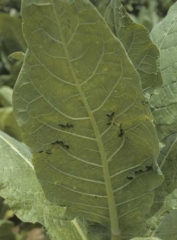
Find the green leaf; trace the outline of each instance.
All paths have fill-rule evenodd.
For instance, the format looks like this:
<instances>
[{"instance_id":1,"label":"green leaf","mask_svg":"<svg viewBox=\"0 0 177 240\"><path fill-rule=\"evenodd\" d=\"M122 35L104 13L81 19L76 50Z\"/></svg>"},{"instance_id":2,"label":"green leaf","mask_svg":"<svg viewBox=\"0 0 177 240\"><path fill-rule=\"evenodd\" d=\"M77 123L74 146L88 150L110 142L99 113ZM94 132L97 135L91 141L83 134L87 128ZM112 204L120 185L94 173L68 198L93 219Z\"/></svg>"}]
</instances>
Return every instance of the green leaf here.
<instances>
[{"instance_id":1,"label":"green leaf","mask_svg":"<svg viewBox=\"0 0 177 240\"><path fill-rule=\"evenodd\" d=\"M156 88L160 87L162 84L161 75L159 71L158 63L159 59L159 52L157 48L150 39L149 34L146 28L141 25L135 23L131 19L121 3L120 0L111 0L109 5L105 13L105 18L110 28L114 34L121 42L125 48L127 53L139 74L141 78L142 86L143 90L150 93Z\"/></svg>"},{"instance_id":2,"label":"green leaf","mask_svg":"<svg viewBox=\"0 0 177 240\"><path fill-rule=\"evenodd\" d=\"M22 32L22 23L21 18L17 17L13 17L8 14L0 14L0 33L1 37L0 52L0 56L4 69L6 69L6 74L2 75L1 73L0 78L0 86L5 85L7 85L13 87L19 73L19 71L21 67L21 63L12 61L11 61L6 57L10 54L17 51L26 51L26 44L23 37ZM8 71L10 75L6 75Z\"/></svg>"},{"instance_id":3,"label":"green leaf","mask_svg":"<svg viewBox=\"0 0 177 240\"><path fill-rule=\"evenodd\" d=\"M55 204L66 206L67 211L65 217L72 218L78 216L87 220L100 223L108 227L107 232L119 240L119 221L122 236L127 239L144 233L144 214L148 212L153 200L152 190L161 184L163 180L162 174L158 172L158 167L156 160L159 153L157 135L153 125L151 113L144 101L139 75L133 66L119 40L112 34L105 21L89 1L84 0L70 1L34 1L24 0L22 5L23 29L28 46L23 67L14 90L13 100L16 117L23 133L25 143L34 151L33 161L37 175L48 199Z\"/></svg>"},{"instance_id":4,"label":"green leaf","mask_svg":"<svg viewBox=\"0 0 177 240\"><path fill-rule=\"evenodd\" d=\"M162 222L158 228L155 233L155 237L156 236L164 240L177 240L177 229L176 225L177 221L177 210L173 210L171 213L164 217L163 221Z\"/></svg>"},{"instance_id":5,"label":"green leaf","mask_svg":"<svg viewBox=\"0 0 177 240\"><path fill-rule=\"evenodd\" d=\"M159 165L164 175L165 179L162 185L155 189L154 192L155 196L153 205L152 206L150 214L149 213L150 219L148 220L149 224L150 232L155 236L156 229L161 225L164 220L164 216L165 218L173 209L177 209L177 182L176 178L177 164L177 158L176 160L177 152L177 134L173 134L165 139L161 143L163 147L161 150L158 160ZM163 236L162 239L164 239Z\"/></svg>"},{"instance_id":6,"label":"green leaf","mask_svg":"<svg viewBox=\"0 0 177 240\"><path fill-rule=\"evenodd\" d=\"M17 17L13 17L8 14L2 14L1 12L0 19L0 27L1 41L3 41L3 48L5 51L7 55L8 55L16 51L21 51L21 50L25 51L26 49L26 44L23 37L21 27L21 19Z\"/></svg>"},{"instance_id":7,"label":"green leaf","mask_svg":"<svg viewBox=\"0 0 177 240\"><path fill-rule=\"evenodd\" d=\"M161 151L158 160L159 165L164 175L165 179L162 185L160 186L154 191L155 195L154 203L151 212L153 216L155 214L156 218L160 217L162 215L167 211L171 211L173 208L177 208L177 182L176 178L177 164L177 158L176 160L177 152L177 134L174 134L163 140L165 141L161 142L164 146Z\"/></svg>"},{"instance_id":8,"label":"green leaf","mask_svg":"<svg viewBox=\"0 0 177 240\"><path fill-rule=\"evenodd\" d=\"M16 139L20 141L22 140L22 137L21 130L17 124L16 119L15 119L12 107L3 107L5 108L0 108L0 130L4 131L5 132Z\"/></svg>"},{"instance_id":9,"label":"green leaf","mask_svg":"<svg viewBox=\"0 0 177 240\"><path fill-rule=\"evenodd\" d=\"M23 62L24 60L24 56L26 55L22 52L15 52L13 53L8 56L10 59L14 59L19 60Z\"/></svg>"},{"instance_id":10,"label":"green leaf","mask_svg":"<svg viewBox=\"0 0 177 240\"><path fill-rule=\"evenodd\" d=\"M161 22L154 27L151 33L152 40L160 50L160 68L162 76L163 82L163 87L152 95L150 101L150 107L152 108L152 112L154 117L154 123L156 126L160 140L168 136L173 133L176 133L177 125L177 110L176 112L177 104L177 78L176 74L177 66L177 50L176 46L177 26L177 2L169 10L167 15L162 22Z\"/></svg>"},{"instance_id":11,"label":"green leaf","mask_svg":"<svg viewBox=\"0 0 177 240\"><path fill-rule=\"evenodd\" d=\"M66 240L70 239L75 240L87 240L87 239L84 235L80 226L75 219L75 222L63 221L59 220L63 216L65 209L49 202L46 199L39 183L37 179L31 162L32 154L30 150L23 144L15 140L4 133L0 131L0 196L6 199L6 202L15 213L21 220L25 222L29 222L33 223L38 222L45 226L49 234L53 240Z\"/></svg>"},{"instance_id":12,"label":"green leaf","mask_svg":"<svg viewBox=\"0 0 177 240\"><path fill-rule=\"evenodd\" d=\"M4 87L0 87L0 104L3 106L12 106L12 88L11 88L7 86L2 86Z\"/></svg>"}]
</instances>

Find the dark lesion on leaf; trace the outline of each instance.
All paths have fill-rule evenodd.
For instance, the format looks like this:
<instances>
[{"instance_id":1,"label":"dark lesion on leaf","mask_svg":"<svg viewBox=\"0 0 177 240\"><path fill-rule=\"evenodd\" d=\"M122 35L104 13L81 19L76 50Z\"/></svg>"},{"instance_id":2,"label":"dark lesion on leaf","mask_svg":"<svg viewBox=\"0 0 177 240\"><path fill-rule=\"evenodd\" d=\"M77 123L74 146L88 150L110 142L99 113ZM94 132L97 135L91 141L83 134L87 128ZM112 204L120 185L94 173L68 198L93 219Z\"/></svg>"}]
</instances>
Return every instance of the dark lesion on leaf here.
<instances>
[{"instance_id":1,"label":"dark lesion on leaf","mask_svg":"<svg viewBox=\"0 0 177 240\"><path fill-rule=\"evenodd\" d=\"M67 150L71 147L69 145L60 140L56 140L56 141L51 143L51 147L50 148L46 150L42 150L38 151L38 153L42 153L45 152L47 154L52 154L52 148L56 145L58 144L59 145L65 149Z\"/></svg>"},{"instance_id":2,"label":"dark lesion on leaf","mask_svg":"<svg viewBox=\"0 0 177 240\"><path fill-rule=\"evenodd\" d=\"M119 137L122 137L124 134L125 133L122 127L122 122L119 127Z\"/></svg>"},{"instance_id":3,"label":"dark lesion on leaf","mask_svg":"<svg viewBox=\"0 0 177 240\"><path fill-rule=\"evenodd\" d=\"M49 149L47 150L41 150L37 152L40 153L40 154L44 152L47 154L52 154L51 150Z\"/></svg>"},{"instance_id":4,"label":"dark lesion on leaf","mask_svg":"<svg viewBox=\"0 0 177 240\"><path fill-rule=\"evenodd\" d=\"M58 126L64 129L68 128L69 129L73 128L75 126L71 123L68 123L64 124L60 123L62 124L58 124Z\"/></svg>"},{"instance_id":5,"label":"dark lesion on leaf","mask_svg":"<svg viewBox=\"0 0 177 240\"><path fill-rule=\"evenodd\" d=\"M107 125L111 125L112 122L115 114L115 112L113 112L109 114L107 113L106 115L109 119L109 123L108 121Z\"/></svg>"},{"instance_id":6,"label":"dark lesion on leaf","mask_svg":"<svg viewBox=\"0 0 177 240\"><path fill-rule=\"evenodd\" d=\"M43 153L45 151L41 150L39 151L37 152L39 153Z\"/></svg>"},{"instance_id":7,"label":"dark lesion on leaf","mask_svg":"<svg viewBox=\"0 0 177 240\"><path fill-rule=\"evenodd\" d=\"M52 152L53 151L49 150L44 151L47 153L45 154L52 154Z\"/></svg>"},{"instance_id":8,"label":"dark lesion on leaf","mask_svg":"<svg viewBox=\"0 0 177 240\"><path fill-rule=\"evenodd\" d=\"M73 124L69 123L66 123L66 127L69 128L73 128L74 127Z\"/></svg>"},{"instance_id":9,"label":"dark lesion on leaf","mask_svg":"<svg viewBox=\"0 0 177 240\"><path fill-rule=\"evenodd\" d=\"M58 124L58 126L62 128L66 128L66 125L62 124Z\"/></svg>"},{"instance_id":10,"label":"dark lesion on leaf","mask_svg":"<svg viewBox=\"0 0 177 240\"><path fill-rule=\"evenodd\" d=\"M150 172L154 171L154 166L152 165L148 166L142 166L142 168L135 171L128 176L127 177L128 180L132 181L135 177L145 173L146 172Z\"/></svg>"},{"instance_id":11,"label":"dark lesion on leaf","mask_svg":"<svg viewBox=\"0 0 177 240\"><path fill-rule=\"evenodd\" d=\"M154 171L153 165L149 166L145 166L145 168L143 169L141 169L137 171L135 171L135 176L137 176L146 172Z\"/></svg>"},{"instance_id":12,"label":"dark lesion on leaf","mask_svg":"<svg viewBox=\"0 0 177 240\"><path fill-rule=\"evenodd\" d=\"M131 176L129 177L128 175L127 179L129 180L133 180L135 178Z\"/></svg>"},{"instance_id":13,"label":"dark lesion on leaf","mask_svg":"<svg viewBox=\"0 0 177 240\"><path fill-rule=\"evenodd\" d=\"M69 145L60 140L56 140L55 142L51 143L51 145L57 145L57 144L64 148L68 150L70 147Z\"/></svg>"}]
</instances>

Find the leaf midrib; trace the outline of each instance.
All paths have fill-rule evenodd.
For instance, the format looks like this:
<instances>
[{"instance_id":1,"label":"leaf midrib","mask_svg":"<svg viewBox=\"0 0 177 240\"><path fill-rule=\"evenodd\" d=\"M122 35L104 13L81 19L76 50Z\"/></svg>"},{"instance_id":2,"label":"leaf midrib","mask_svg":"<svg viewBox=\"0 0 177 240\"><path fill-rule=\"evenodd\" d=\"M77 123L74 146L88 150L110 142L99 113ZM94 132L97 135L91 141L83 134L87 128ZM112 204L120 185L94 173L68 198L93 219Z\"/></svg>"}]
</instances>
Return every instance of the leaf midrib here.
<instances>
[{"instance_id":1,"label":"leaf midrib","mask_svg":"<svg viewBox=\"0 0 177 240\"><path fill-rule=\"evenodd\" d=\"M55 7L54 0L51 0L53 4L54 15L56 19L56 21L58 28L59 34L60 34L63 47L69 67L70 67L73 78L76 84L76 87L80 95L82 101L85 107L91 122L95 135L100 153L102 161L104 178L105 182L106 191L108 199L108 203L110 215L111 231L114 235L119 235L119 227L117 213L114 196L113 193L111 182L109 172L107 159L103 144L95 119L88 103L80 86L71 62L69 54L61 28L60 24Z\"/></svg>"}]
</instances>

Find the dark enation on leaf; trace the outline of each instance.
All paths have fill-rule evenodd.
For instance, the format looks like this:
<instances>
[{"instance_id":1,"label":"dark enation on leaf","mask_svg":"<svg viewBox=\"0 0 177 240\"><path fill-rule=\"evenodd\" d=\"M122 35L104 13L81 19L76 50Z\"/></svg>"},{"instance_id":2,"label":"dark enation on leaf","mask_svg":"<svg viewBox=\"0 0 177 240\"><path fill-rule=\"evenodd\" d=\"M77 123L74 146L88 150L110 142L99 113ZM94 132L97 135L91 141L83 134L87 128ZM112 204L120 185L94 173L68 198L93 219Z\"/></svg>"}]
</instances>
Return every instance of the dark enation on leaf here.
<instances>
[{"instance_id":1,"label":"dark enation on leaf","mask_svg":"<svg viewBox=\"0 0 177 240\"><path fill-rule=\"evenodd\" d=\"M51 150L47 150L45 151L41 150L37 153L41 153L45 152L47 154L51 154L52 153Z\"/></svg>"},{"instance_id":2,"label":"dark enation on leaf","mask_svg":"<svg viewBox=\"0 0 177 240\"><path fill-rule=\"evenodd\" d=\"M110 113L112 114L106 114L106 115L109 119L109 123L108 121L107 125L110 125L113 119L115 112Z\"/></svg>"},{"instance_id":3,"label":"dark enation on leaf","mask_svg":"<svg viewBox=\"0 0 177 240\"><path fill-rule=\"evenodd\" d=\"M52 154L51 150L46 150L46 154Z\"/></svg>"},{"instance_id":4,"label":"dark enation on leaf","mask_svg":"<svg viewBox=\"0 0 177 240\"><path fill-rule=\"evenodd\" d=\"M68 149L71 147L69 145L64 143L63 141L57 140L56 141L51 143L53 149L53 146L57 144L64 148L65 149L69 150ZM41 150L37 153L41 153L45 152L47 154L52 154L52 153L51 149L46 150L44 151L45 150Z\"/></svg>"},{"instance_id":5,"label":"dark enation on leaf","mask_svg":"<svg viewBox=\"0 0 177 240\"><path fill-rule=\"evenodd\" d=\"M145 166L145 169L144 170L140 169L134 172L133 175L133 176L127 176L127 179L131 181L132 180L136 177L135 176L138 176L146 172L148 172L152 171L150 172L154 171L153 165L149 166Z\"/></svg>"},{"instance_id":6,"label":"dark enation on leaf","mask_svg":"<svg viewBox=\"0 0 177 240\"><path fill-rule=\"evenodd\" d=\"M122 123L121 122L119 129L119 137L122 137L124 135L124 131L122 127Z\"/></svg>"},{"instance_id":7,"label":"dark enation on leaf","mask_svg":"<svg viewBox=\"0 0 177 240\"><path fill-rule=\"evenodd\" d=\"M56 145L57 144L61 146L66 149L69 149L70 148L68 144L65 144L63 141L57 140L54 142L50 144L52 145Z\"/></svg>"},{"instance_id":8,"label":"dark enation on leaf","mask_svg":"<svg viewBox=\"0 0 177 240\"><path fill-rule=\"evenodd\" d=\"M67 124L58 124L58 126L60 126L62 128L73 128L74 127L73 124L69 123L65 123Z\"/></svg>"},{"instance_id":9,"label":"dark enation on leaf","mask_svg":"<svg viewBox=\"0 0 177 240\"><path fill-rule=\"evenodd\" d=\"M133 180L133 177L129 177L128 175L127 179L129 180Z\"/></svg>"}]
</instances>

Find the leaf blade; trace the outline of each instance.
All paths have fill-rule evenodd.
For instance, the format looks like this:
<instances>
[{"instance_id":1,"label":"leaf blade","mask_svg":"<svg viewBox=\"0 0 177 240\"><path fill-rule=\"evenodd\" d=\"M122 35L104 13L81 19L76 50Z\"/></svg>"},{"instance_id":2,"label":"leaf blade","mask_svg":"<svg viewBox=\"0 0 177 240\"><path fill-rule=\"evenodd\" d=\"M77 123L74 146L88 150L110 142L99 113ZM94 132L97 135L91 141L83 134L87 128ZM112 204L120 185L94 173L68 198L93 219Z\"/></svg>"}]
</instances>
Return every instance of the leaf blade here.
<instances>
[{"instance_id":1,"label":"leaf blade","mask_svg":"<svg viewBox=\"0 0 177 240\"><path fill-rule=\"evenodd\" d=\"M113 235L119 234L118 226L116 218L121 218L122 230L126 235L130 231L131 236L142 233L143 229L143 218L140 212L147 212L152 202L153 194L148 191L161 184L162 178L154 169L158 167L155 159L158 154L158 141L149 109L142 103L144 99L139 77L120 42L109 30L104 20L88 1L56 1L51 1L51 5L40 6L23 4L24 31L29 49L26 54L24 65L14 91L14 103L17 119L23 131L25 142L34 150L34 157L33 161L37 175L43 187L47 197L53 202L67 207L68 215L78 215L92 221L100 222L109 226L111 221ZM136 199L133 191L129 190L130 185L141 190ZM143 183L144 188L140 185L141 179L148 179ZM128 207L127 197L133 205ZM127 163L122 159L128 159L128 155L131 160ZM33 13L33 19L29 16ZM33 92L31 96L27 92ZM124 208L118 208L122 204ZM50 90L48 85L50 79Z\"/></svg>"}]
</instances>

